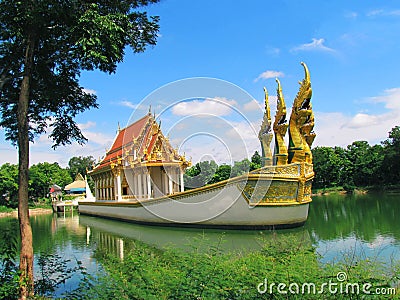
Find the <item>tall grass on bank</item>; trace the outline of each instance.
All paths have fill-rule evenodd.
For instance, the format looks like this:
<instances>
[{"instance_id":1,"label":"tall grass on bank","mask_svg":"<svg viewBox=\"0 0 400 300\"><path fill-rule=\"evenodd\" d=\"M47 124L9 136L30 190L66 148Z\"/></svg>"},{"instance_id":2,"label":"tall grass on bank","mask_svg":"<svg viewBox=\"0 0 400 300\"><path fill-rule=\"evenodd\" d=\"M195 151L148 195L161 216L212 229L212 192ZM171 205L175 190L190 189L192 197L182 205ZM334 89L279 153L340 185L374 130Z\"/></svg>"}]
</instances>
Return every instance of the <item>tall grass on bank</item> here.
<instances>
[{"instance_id":1,"label":"tall grass on bank","mask_svg":"<svg viewBox=\"0 0 400 300\"><path fill-rule=\"evenodd\" d=\"M248 253L235 252L221 253L219 244L209 244L206 251L200 250L205 245L195 241L192 251L186 252L170 249L162 250L137 242L124 249L129 249L122 260L106 251L98 250L96 257L105 266L106 274L98 277L87 276L78 289L68 294L68 298L77 299L386 299L400 299L399 295L375 295L376 288L386 289L399 283L400 277L400 264L395 262L389 266L376 261L353 259L329 265L320 264L318 256L309 241L290 236L282 236L277 237L260 239L261 250ZM368 294L354 290L356 285L371 284ZM326 285L322 293L320 288L329 283L335 284L339 288L335 293L331 293ZM349 284L349 292L344 291L340 292L340 282L344 287ZM284 293L278 291L278 284ZM311 284L302 288L303 283ZM314 293L311 283L316 287ZM339 274L347 278L339 278Z\"/></svg>"}]
</instances>

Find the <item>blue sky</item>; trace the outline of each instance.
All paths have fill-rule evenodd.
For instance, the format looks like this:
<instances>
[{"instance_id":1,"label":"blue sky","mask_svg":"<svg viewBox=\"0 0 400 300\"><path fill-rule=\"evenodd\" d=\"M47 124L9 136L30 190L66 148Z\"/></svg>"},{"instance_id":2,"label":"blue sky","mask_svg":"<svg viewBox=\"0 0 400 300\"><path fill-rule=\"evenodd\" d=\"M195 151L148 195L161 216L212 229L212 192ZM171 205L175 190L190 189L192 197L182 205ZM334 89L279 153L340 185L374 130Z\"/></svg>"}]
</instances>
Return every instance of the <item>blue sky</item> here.
<instances>
[{"instance_id":1,"label":"blue sky","mask_svg":"<svg viewBox=\"0 0 400 300\"><path fill-rule=\"evenodd\" d=\"M195 161L210 158L222 162L229 162L226 152L220 151L228 141L242 139L246 149L242 154L250 154L259 148L256 137L247 125L253 126L254 131L258 131L262 116L263 86L267 86L273 111L276 92L275 77L279 77L289 112L304 72L300 62L305 61L310 69L313 92L312 102L315 115L315 131L317 135L313 146L345 146L356 140L365 140L372 144L378 143L386 138L391 128L400 124L400 2L393 1L209 1L164 0L160 3L152 5L146 10L151 14L160 16L160 34L157 45L140 54L132 54L128 48L124 62L119 65L116 74L110 75L96 71L83 73L80 82L88 92L96 93L100 107L79 115L76 119L89 141L84 147L75 144L53 150L46 134L37 138L31 149L31 165L40 161L59 162L64 167L72 156L85 155L102 156L113 140L119 123L125 127L132 115L141 116L147 112L149 103L162 121L162 129L170 134L171 142ZM152 92L169 83L191 77L207 77L220 79L231 83L247 92L250 97L238 99L221 91L202 95L167 111L165 99L150 99L139 105ZM228 124L228 128L218 130L198 140L187 138L197 133L208 131L210 127L205 119L207 108L217 118ZM17 152L4 138L4 133L0 131L0 162L17 163ZM240 117L234 113L224 112L225 104L245 114ZM188 122L193 126L177 126L186 116L193 116ZM239 159L240 154L231 155L236 145L228 145L231 160ZM214 106L207 101L207 97L219 99ZM238 136L230 135L228 130L236 130ZM204 115L197 117L191 115L199 112Z\"/></svg>"}]
</instances>

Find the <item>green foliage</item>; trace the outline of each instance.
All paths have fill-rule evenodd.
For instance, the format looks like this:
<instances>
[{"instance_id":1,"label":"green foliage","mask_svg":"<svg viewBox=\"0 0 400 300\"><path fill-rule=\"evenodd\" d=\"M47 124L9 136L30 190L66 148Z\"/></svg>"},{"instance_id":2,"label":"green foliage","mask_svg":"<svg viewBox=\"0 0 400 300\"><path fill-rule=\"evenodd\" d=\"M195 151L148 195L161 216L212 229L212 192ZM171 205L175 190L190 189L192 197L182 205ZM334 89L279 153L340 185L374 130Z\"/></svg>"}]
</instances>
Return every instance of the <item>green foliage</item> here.
<instances>
[{"instance_id":1,"label":"green foliage","mask_svg":"<svg viewBox=\"0 0 400 300\"><path fill-rule=\"evenodd\" d=\"M18 167L19 166L7 163L0 166L0 205L2 205L13 208L16 208L18 204Z\"/></svg>"},{"instance_id":2,"label":"green foliage","mask_svg":"<svg viewBox=\"0 0 400 300\"><path fill-rule=\"evenodd\" d=\"M218 167L209 183L214 183L222 181L230 178L231 176L231 166L223 164L223 165L218 166Z\"/></svg>"},{"instance_id":3,"label":"green foliage","mask_svg":"<svg viewBox=\"0 0 400 300\"><path fill-rule=\"evenodd\" d=\"M218 166L215 161L203 161L198 163L190 168L187 169L185 175L184 173L185 188L190 189L200 187L209 184L215 183L234 177L242 175L247 173L251 170L261 167L261 158L257 151L253 155L251 163L247 158L240 161L235 161L233 167L225 164Z\"/></svg>"},{"instance_id":4,"label":"green foliage","mask_svg":"<svg viewBox=\"0 0 400 300\"><path fill-rule=\"evenodd\" d=\"M72 179L68 171L68 170L62 168L56 163L51 163L46 162L42 163L39 163L30 167L29 172L29 187L30 197L34 199L43 198L48 198L49 190L52 184L56 184L62 187L72 182Z\"/></svg>"},{"instance_id":5,"label":"green foliage","mask_svg":"<svg viewBox=\"0 0 400 300\"><path fill-rule=\"evenodd\" d=\"M86 174L87 176L87 171L92 169L93 164L95 163L95 159L91 156L85 156L87 157L80 156L78 157L71 157L68 163L69 169L69 173L71 177L71 178L75 178L78 175L76 174L80 174L84 177Z\"/></svg>"},{"instance_id":6,"label":"green foliage","mask_svg":"<svg viewBox=\"0 0 400 300\"><path fill-rule=\"evenodd\" d=\"M398 184L400 181L400 126L395 126L389 133L389 138L382 143L384 148L384 158L382 164L382 174L386 174L385 182L393 184Z\"/></svg>"},{"instance_id":7,"label":"green foliage","mask_svg":"<svg viewBox=\"0 0 400 300\"><path fill-rule=\"evenodd\" d=\"M6 206L1 205L0 208L0 213L6 213L14 211L14 209Z\"/></svg>"},{"instance_id":8,"label":"green foliage","mask_svg":"<svg viewBox=\"0 0 400 300\"><path fill-rule=\"evenodd\" d=\"M56 254L45 254L38 257L37 262L39 269L39 274L38 278L35 278L35 293L42 296L51 296L59 285L63 284L77 272L83 270L81 262L78 261L77 267L68 267L69 260L64 259L60 256Z\"/></svg>"},{"instance_id":9,"label":"green foliage","mask_svg":"<svg viewBox=\"0 0 400 300\"><path fill-rule=\"evenodd\" d=\"M292 283L313 283L318 287L331 281L338 282L335 275L341 272L347 272L350 282L362 283L369 282L375 287L387 287L399 275L394 275L399 265L388 267L379 263L360 259L351 261L347 260L331 265L321 265L315 250L308 239L289 235L274 235L260 240L261 250L248 253L224 253L220 251L220 243L212 244L205 240L207 251L198 251L205 246L191 240L194 244L193 251L183 252L171 249L159 250L136 241L132 246L130 252L125 251L125 255L123 260L109 253L103 253L97 252L96 257L104 266L106 274L97 278L91 277L83 281L78 289L66 295L69 299L231 299L348 299L349 295L345 294L330 294L326 288L324 294L301 294L278 294L277 289L277 284L282 283L288 286ZM275 283L274 292L260 294L256 288L266 280L270 283Z\"/></svg>"},{"instance_id":10,"label":"green foliage","mask_svg":"<svg viewBox=\"0 0 400 300\"><path fill-rule=\"evenodd\" d=\"M19 270L17 264L15 260L17 256L17 237L11 231L7 230L0 231L0 239L2 242L0 245L0 299L18 299L19 293Z\"/></svg>"},{"instance_id":11,"label":"green foliage","mask_svg":"<svg viewBox=\"0 0 400 300\"><path fill-rule=\"evenodd\" d=\"M87 174L87 171L92 169L95 162L95 159L91 156L81 156L77 157L71 157L68 163L69 169L69 173L72 179L76 178L77 174L81 174L84 178ZM94 190L95 186L94 187L94 182L90 176L88 176L87 179L89 185L92 191Z\"/></svg>"},{"instance_id":12,"label":"green foliage","mask_svg":"<svg viewBox=\"0 0 400 300\"><path fill-rule=\"evenodd\" d=\"M30 141L36 135L44 132L48 126L53 127L50 136L54 141L55 146L68 144L72 139L82 143L86 141L73 118L79 113L93 107L97 107L96 96L85 92L79 84L80 71L97 69L110 73L115 72L118 63L122 62L127 45L136 53L144 51L148 45L156 45L159 17L148 17L141 7L159 1L155 0L131 1L88 1L74 0L72 1L40 1L34 4L30 1L0 1L0 76L1 100L0 110L1 118L0 125L6 130L6 138L16 143L17 139L17 104L20 94L23 75L30 77L30 83L28 87L29 103L27 115L30 124L29 131ZM31 45L33 59L30 62L26 49Z\"/></svg>"},{"instance_id":13,"label":"green foliage","mask_svg":"<svg viewBox=\"0 0 400 300\"><path fill-rule=\"evenodd\" d=\"M259 155L258 151L255 151L255 152L251 158L250 171L261 168L262 164L262 162L260 154Z\"/></svg>"},{"instance_id":14,"label":"green foliage","mask_svg":"<svg viewBox=\"0 0 400 300\"><path fill-rule=\"evenodd\" d=\"M389 134L389 139L385 140L381 145L370 146L366 141L355 141L345 149L338 147L317 147L312 149L315 177L313 184L313 188L318 189L342 186L346 191L352 191L357 187L370 187L377 186L384 187L385 185L396 184L400 181L400 127L396 126Z\"/></svg>"},{"instance_id":15,"label":"green foliage","mask_svg":"<svg viewBox=\"0 0 400 300\"><path fill-rule=\"evenodd\" d=\"M235 161L233 166L232 168L231 177L239 176L245 174L249 172L250 168L250 162L248 159L244 159L241 161L237 162Z\"/></svg>"},{"instance_id":16,"label":"green foliage","mask_svg":"<svg viewBox=\"0 0 400 300\"><path fill-rule=\"evenodd\" d=\"M203 186L210 183L218 167L215 161L201 161L187 170L184 176L185 183L185 187L189 188L195 188Z\"/></svg>"}]
</instances>

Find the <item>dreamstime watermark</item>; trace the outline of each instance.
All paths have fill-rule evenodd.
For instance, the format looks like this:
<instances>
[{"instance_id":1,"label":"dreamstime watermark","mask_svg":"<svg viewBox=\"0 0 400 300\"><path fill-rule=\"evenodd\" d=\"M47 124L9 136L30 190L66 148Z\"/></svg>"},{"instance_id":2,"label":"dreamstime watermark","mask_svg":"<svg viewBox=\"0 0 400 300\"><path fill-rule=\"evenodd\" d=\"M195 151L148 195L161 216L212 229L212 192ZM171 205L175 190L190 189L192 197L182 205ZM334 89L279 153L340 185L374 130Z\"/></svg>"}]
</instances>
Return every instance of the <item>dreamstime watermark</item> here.
<instances>
[{"instance_id":1,"label":"dreamstime watermark","mask_svg":"<svg viewBox=\"0 0 400 300\"><path fill-rule=\"evenodd\" d=\"M333 294L339 294L358 295L362 294L369 295L396 295L396 288L392 287L376 287L374 288L372 284L368 282L364 283L350 282L349 283L347 273L343 272L338 272L336 275L336 280L331 280L318 284L311 282L300 283L296 282L288 283L277 283L273 282L269 283L266 277L263 282L260 282L257 286L258 293L263 294L267 293L270 294L299 294L306 295L313 294L313 295L326 293Z\"/></svg>"}]
</instances>

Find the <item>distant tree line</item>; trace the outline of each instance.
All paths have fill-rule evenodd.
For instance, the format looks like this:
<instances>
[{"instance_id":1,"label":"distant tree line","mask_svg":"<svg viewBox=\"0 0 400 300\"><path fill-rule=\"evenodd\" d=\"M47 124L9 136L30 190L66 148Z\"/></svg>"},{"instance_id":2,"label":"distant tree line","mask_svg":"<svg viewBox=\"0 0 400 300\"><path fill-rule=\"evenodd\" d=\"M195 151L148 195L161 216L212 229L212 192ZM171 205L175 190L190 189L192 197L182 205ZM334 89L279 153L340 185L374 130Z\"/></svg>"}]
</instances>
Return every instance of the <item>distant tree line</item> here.
<instances>
[{"instance_id":1,"label":"distant tree line","mask_svg":"<svg viewBox=\"0 0 400 300\"><path fill-rule=\"evenodd\" d=\"M95 161L92 156L84 157L81 156L77 157L73 157L69 160L68 167L63 168L57 163L51 163L45 162L32 165L29 169L29 202L31 203L48 197L50 187L54 184L64 187L73 181L78 173L84 176ZM0 205L15 208L18 204L18 165L6 163L0 166Z\"/></svg>"},{"instance_id":2,"label":"distant tree line","mask_svg":"<svg viewBox=\"0 0 400 300\"><path fill-rule=\"evenodd\" d=\"M390 131L387 139L379 144L371 146L365 141L356 141L344 148L340 147L317 147L312 149L315 175L313 187L318 189L323 188L342 187L346 190L350 191L357 187L381 187L391 185L398 185L400 182L400 126L396 126Z\"/></svg>"}]
</instances>

